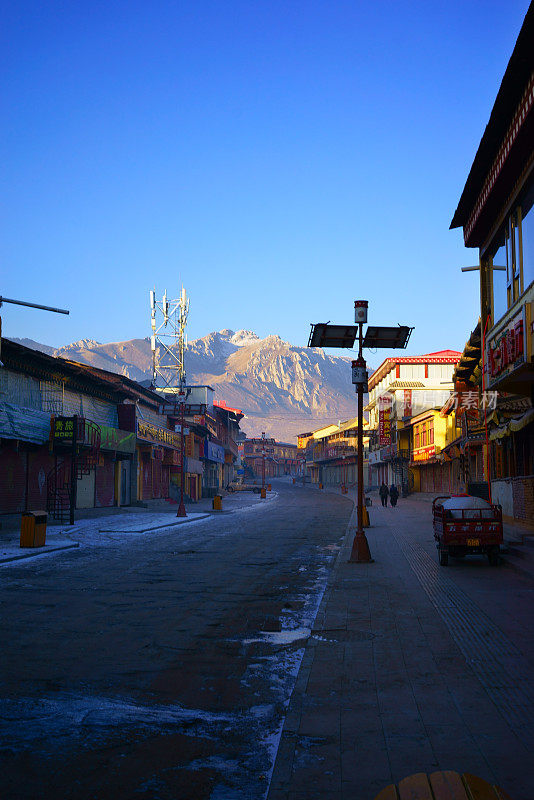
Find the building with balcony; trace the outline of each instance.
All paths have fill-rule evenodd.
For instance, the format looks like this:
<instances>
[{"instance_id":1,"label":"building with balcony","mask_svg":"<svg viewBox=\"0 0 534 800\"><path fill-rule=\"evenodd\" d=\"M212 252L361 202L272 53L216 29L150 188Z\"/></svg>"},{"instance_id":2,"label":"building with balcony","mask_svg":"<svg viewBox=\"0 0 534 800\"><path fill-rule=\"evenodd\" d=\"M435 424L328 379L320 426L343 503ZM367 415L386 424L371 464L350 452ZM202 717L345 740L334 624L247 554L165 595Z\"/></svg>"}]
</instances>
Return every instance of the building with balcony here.
<instances>
[{"instance_id":1,"label":"building with balcony","mask_svg":"<svg viewBox=\"0 0 534 800\"><path fill-rule=\"evenodd\" d=\"M489 392L497 392L496 407L483 415L482 471L493 501L501 504L505 517L531 523L534 518L534 144L534 4L530 4L451 223L451 228L462 227L465 247L476 249L480 273L480 323L471 336L471 346L464 354L458 375L482 396Z\"/></svg>"},{"instance_id":2,"label":"building with balcony","mask_svg":"<svg viewBox=\"0 0 534 800\"><path fill-rule=\"evenodd\" d=\"M298 436L298 447L305 460L305 465L313 483L334 486L355 486L357 482L357 461L358 457L357 436L357 417L346 421L328 425L311 432L303 433ZM368 453L369 437L367 433L367 420L364 419L364 485L368 486Z\"/></svg>"},{"instance_id":3,"label":"building with balcony","mask_svg":"<svg viewBox=\"0 0 534 800\"><path fill-rule=\"evenodd\" d=\"M403 494L418 490L418 470L413 469L413 419L429 411L439 411L448 400L454 387L453 372L461 357L460 351L444 350L418 356L398 356L386 358L369 379L369 402L365 409L369 416L370 448L369 457L370 485L377 487L384 481L388 486L394 483L400 487ZM429 464L433 464L438 453L433 453L428 460Z\"/></svg>"}]
</instances>

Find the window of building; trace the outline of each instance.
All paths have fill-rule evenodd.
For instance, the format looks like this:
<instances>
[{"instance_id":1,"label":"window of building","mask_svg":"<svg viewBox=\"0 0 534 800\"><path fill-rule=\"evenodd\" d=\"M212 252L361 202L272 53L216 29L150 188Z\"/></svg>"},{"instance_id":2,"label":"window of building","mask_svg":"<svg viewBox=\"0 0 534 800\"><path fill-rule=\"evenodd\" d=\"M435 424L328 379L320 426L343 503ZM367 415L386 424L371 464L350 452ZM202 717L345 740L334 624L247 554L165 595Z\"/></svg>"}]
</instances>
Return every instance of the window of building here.
<instances>
[{"instance_id":1,"label":"window of building","mask_svg":"<svg viewBox=\"0 0 534 800\"><path fill-rule=\"evenodd\" d=\"M434 431L433 422L429 422L429 429L428 433L429 439L429 443L430 445L434 444Z\"/></svg>"},{"instance_id":2,"label":"window of building","mask_svg":"<svg viewBox=\"0 0 534 800\"><path fill-rule=\"evenodd\" d=\"M416 426L414 435L415 439L415 447L417 450L420 446L420 430L419 426Z\"/></svg>"},{"instance_id":3,"label":"window of building","mask_svg":"<svg viewBox=\"0 0 534 800\"><path fill-rule=\"evenodd\" d=\"M534 184L533 184L523 201L521 207L522 218L521 223L522 264L523 282L523 292L534 280Z\"/></svg>"},{"instance_id":4,"label":"window of building","mask_svg":"<svg viewBox=\"0 0 534 800\"><path fill-rule=\"evenodd\" d=\"M517 300L534 280L534 183L520 202L509 216L497 242L497 247L492 258L492 265L506 267L506 272L492 270L493 319L495 324Z\"/></svg>"}]
</instances>

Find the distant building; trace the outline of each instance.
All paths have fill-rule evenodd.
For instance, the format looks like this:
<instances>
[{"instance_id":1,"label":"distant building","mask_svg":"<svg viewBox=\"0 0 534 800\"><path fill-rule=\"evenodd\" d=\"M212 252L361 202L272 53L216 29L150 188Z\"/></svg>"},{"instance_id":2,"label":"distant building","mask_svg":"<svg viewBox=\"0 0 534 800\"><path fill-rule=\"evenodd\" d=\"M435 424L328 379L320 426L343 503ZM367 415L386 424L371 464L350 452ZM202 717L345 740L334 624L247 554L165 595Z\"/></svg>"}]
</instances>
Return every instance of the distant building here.
<instances>
[{"instance_id":1,"label":"distant building","mask_svg":"<svg viewBox=\"0 0 534 800\"><path fill-rule=\"evenodd\" d=\"M297 476L299 469L298 446L289 443L279 442L272 438L246 438L243 443L243 456L245 476L254 479L261 478L263 466L265 462L265 474L266 478L280 477L286 475Z\"/></svg>"},{"instance_id":2,"label":"distant building","mask_svg":"<svg viewBox=\"0 0 534 800\"><path fill-rule=\"evenodd\" d=\"M449 399L454 387L453 374L462 354L452 350L443 350L418 356L398 356L386 358L369 379L369 402L365 409L369 415L369 430L371 434L369 458L370 485L378 486L383 482L389 485L394 483L400 486L404 494L419 489L422 481L429 486L431 481L428 476L432 476L432 486L441 491L444 482L448 483L449 476L442 473L439 456L441 447L446 443L434 435L434 413L426 413L440 410ZM414 435L414 425L424 424L424 451L415 452Z\"/></svg>"},{"instance_id":3,"label":"distant building","mask_svg":"<svg viewBox=\"0 0 534 800\"><path fill-rule=\"evenodd\" d=\"M298 436L298 450L304 454L298 457L304 461L306 471L310 476L311 482L331 486L354 486L357 481L357 463L358 457L357 434L358 423L356 417L345 421L341 421L324 426L311 432L303 433ZM368 424L364 418L364 484L368 485L368 450L369 438L367 434Z\"/></svg>"}]
</instances>

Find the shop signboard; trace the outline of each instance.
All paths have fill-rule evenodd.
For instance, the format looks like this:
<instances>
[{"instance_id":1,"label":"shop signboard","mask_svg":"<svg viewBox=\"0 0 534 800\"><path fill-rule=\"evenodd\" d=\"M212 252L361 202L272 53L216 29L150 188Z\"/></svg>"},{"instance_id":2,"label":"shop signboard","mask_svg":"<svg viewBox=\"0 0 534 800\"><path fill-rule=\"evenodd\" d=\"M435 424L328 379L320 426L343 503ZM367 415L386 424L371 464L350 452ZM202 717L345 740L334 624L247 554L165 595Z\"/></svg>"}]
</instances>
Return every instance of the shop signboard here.
<instances>
[{"instance_id":1,"label":"shop signboard","mask_svg":"<svg viewBox=\"0 0 534 800\"><path fill-rule=\"evenodd\" d=\"M379 434L379 443L381 447L391 444L391 420L392 398L390 394L383 394L378 398L379 420L378 432Z\"/></svg>"},{"instance_id":2,"label":"shop signboard","mask_svg":"<svg viewBox=\"0 0 534 800\"><path fill-rule=\"evenodd\" d=\"M165 428L153 424L138 420L137 427L137 439L155 444L169 446L169 447L180 448L180 434Z\"/></svg>"},{"instance_id":3,"label":"shop signboard","mask_svg":"<svg viewBox=\"0 0 534 800\"><path fill-rule=\"evenodd\" d=\"M412 458L413 462L418 462L427 461L433 458L436 454L436 445L430 445L413 451Z\"/></svg>"},{"instance_id":4,"label":"shop signboard","mask_svg":"<svg viewBox=\"0 0 534 800\"><path fill-rule=\"evenodd\" d=\"M53 436L54 444L72 445L74 440L75 434L74 417L55 417L53 420Z\"/></svg>"},{"instance_id":5,"label":"shop signboard","mask_svg":"<svg viewBox=\"0 0 534 800\"><path fill-rule=\"evenodd\" d=\"M493 332L488 336L486 346L486 357L488 376L488 387L493 386L511 374L526 361L527 353L527 337L526 304L520 310L520 311L494 333Z\"/></svg>"},{"instance_id":6,"label":"shop signboard","mask_svg":"<svg viewBox=\"0 0 534 800\"><path fill-rule=\"evenodd\" d=\"M412 418L412 389L404 389L404 407L403 418Z\"/></svg>"},{"instance_id":7,"label":"shop signboard","mask_svg":"<svg viewBox=\"0 0 534 800\"><path fill-rule=\"evenodd\" d=\"M225 461L224 448L216 443L210 441L206 441L204 451L206 459L219 463L224 463Z\"/></svg>"}]
</instances>

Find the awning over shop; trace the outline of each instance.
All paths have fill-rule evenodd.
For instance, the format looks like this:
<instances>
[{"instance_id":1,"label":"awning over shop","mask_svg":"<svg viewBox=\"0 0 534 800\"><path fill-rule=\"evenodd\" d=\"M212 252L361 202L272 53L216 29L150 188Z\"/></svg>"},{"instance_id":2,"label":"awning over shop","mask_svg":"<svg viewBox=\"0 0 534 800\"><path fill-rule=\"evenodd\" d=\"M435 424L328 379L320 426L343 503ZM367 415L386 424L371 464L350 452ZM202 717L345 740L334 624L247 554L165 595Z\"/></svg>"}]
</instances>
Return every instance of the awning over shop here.
<instances>
[{"instance_id":1,"label":"awning over shop","mask_svg":"<svg viewBox=\"0 0 534 800\"><path fill-rule=\"evenodd\" d=\"M203 474L204 469L203 464L200 460L187 456L185 459L185 471L190 474Z\"/></svg>"},{"instance_id":2,"label":"awning over shop","mask_svg":"<svg viewBox=\"0 0 534 800\"><path fill-rule=\"evenodd\" d=\"M455 383L460 382L467 384L476 384L477 379L480 375L481 345L481 325L479 320L463 350L462 356L453 373L453 380Z\"/></svg>"},{"instance_id":3,"label":"awning over shop","mask_svg":"<svg viewBox=\"0 0 534 800\"><path fill-rule=\"evenodd\" d=\"M19 407L8 403L0 403L0 438L20 440L38 444L42 444L48 441L50 436L50 427L51 413L39 411L32 409Z\"/></svg>"},{"instance_id":4,"label":"awning over shop","mask_svg":"<svg viewBox=\"0 0 534 800\"><path fill-rule=\"evenodd\" d=\"M507 423L491 431L489 435L490 440L497 440L505 437L509 435L513 432L518 432L529 424L534 421L534 408L531 408L520 417L518 418L512 419Z\"/></svg>"},{"instance_id":5,"label":"awning over shop","mask_svg":"<svg viewBox=\"0 0 534 800\"><path fill-rule=\"evenodd\" d=\"M105 450L116 451L124 453L134 453L136 444L136 433L112 428L104 425L100 425L100 449Z\"/></svg>"}]
</instances>

